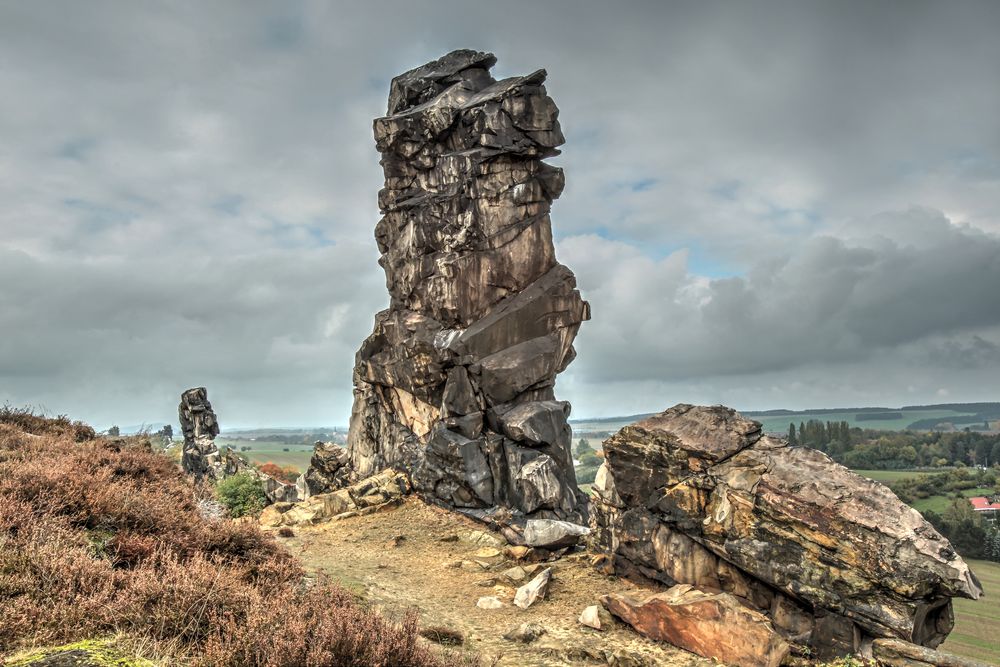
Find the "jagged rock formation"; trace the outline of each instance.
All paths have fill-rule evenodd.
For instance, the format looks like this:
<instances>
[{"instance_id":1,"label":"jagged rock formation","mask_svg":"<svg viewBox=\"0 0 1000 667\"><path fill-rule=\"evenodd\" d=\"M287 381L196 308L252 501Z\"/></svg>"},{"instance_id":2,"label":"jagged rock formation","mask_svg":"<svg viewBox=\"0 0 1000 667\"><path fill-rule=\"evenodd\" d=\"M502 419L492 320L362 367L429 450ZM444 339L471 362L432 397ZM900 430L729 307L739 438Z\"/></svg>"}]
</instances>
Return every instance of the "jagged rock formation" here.
<instances>
[{"instance_id":1,"label":"jagged rock formation","mask_svg":"<svg viewBox=\"0 0 1000 667\"><path fill-rule=\"evenodd\" d=\"M316 442L308 469L300 478L298 484L300 497L305 498L348 485L352 479L350 460L346 449L332 442Z\"/></svg>"},{"instance_id":2,"label":"jagged rock formation","mask_svg":"<svg viewBox=\"0 0 1000 667\"><path fill-rule=\"evenodd\" d=\"M245 458L229 450L224 454L220 453L214 441L220 431L217 417L207 396L206 387L191 388L182 393L178 413L184 440L182 452L182 469L197 481L215 482L240 473L250 474L261 479L268 502L294 502L300 500L297 486L280 481L260 471Z\"/></svg>"},{"instance_id":3,"label":"jagged rock formation","mask_svg":"<svg viewBox=\"0 0 1000 667\"><path fill-rule=\"evenodd\" d=\"M219 433L219 426L216 416L208 399L206 387L198 387L183 391L179 405L178 414L184 440L182 452L182 467L185 472L193 476L197 483L203 480L214 481L222 478L223 472L220 463L220 454L213 440Z\"/></svg>"},{"instance_id":4,"label":"jagged rock formation","mask_svg":"<svg viewBox=\"0 0 1000 667\"><path fill-rule=\"evenodd\" d=\"M773 624L792 642L811 645L820 658L856 652L865 637L890 637L936 648L953 628L951 597L978 598L983 591L963 560L918 512L905 505L885 486L858 476L815 449L788 446L785 441L762 434L760 425L727 408L680 405L619 431L604 443L605 462L597 476L592 514L593 546L613 556L617 570L671 584L691 584L708 590L729 592L769 615Z\"/></svg>"},{"instance_id":5,"label":"jagged rock formation","mask_svg":"<svg viewBox=\"0 0 1000 667\"><path fill-rule=\"evenodd\" d=\"M570 451L569 403L554 400L553 380L574 358L572 343L581 322L589 318L589 308L576 289L572 271L556 262L548 209L564 188L563 170L543 163L563 141L556 106L544 89L545 70L496 82L488 73L496 59L492 54L461 50L396 77L391 84L387 115L374 121L374 132L386 179L378 201L384 216L375 227L390 299L390 307L376 315L374 330L357 353L348 455L355 479L391 466L408 472L417 491L449 506L474 509L509 508L517 516L583 520L587 503L577 489ZM316 471L313 481L330 475Z\"/></svg>"},{"instance_id":6,"label":"jagged rock formation","mask_svg":"<svg viewBox=\"0 0 1000 667\"><path fill-rule=\"evenodd\" d=\"M386 507L397 504L411 490L408 479L404 474L391 470L385 470L350 486L330 492L310 496L302 502L276 502L264 510L260 518L261 524L267 527L290 526L304 524L311 524L374 512Z\"/></svg>"}]
</instances>

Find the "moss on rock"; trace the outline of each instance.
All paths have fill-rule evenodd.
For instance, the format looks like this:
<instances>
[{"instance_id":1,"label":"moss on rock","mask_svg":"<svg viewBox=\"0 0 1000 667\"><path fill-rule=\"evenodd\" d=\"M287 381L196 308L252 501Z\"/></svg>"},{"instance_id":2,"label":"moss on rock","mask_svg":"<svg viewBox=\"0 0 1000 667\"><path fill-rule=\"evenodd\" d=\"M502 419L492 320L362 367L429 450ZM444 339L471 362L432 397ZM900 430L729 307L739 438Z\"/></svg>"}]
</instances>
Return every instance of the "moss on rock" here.
<instances>
[{"instance_id":1,"label":"moss on rock","mask_svg":"<svg viewBox=\"0 0 1000 667\"><path fill-rule=\"evenodd\" d=\"M13 656L5 663L9 667L153 667L153 663L143 659L124 655L117 649L111 640L85 640L62 646L35 650Z\"/></svg>"}]
</instances>

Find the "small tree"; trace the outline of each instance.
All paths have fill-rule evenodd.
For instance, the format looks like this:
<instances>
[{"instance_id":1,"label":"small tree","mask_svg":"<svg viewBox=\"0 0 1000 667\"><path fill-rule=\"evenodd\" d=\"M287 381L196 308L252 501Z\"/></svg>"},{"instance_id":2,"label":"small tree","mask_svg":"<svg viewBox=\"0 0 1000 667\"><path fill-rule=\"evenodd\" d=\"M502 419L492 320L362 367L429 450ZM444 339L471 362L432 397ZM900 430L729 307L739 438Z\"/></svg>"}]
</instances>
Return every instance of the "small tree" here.
<instances>
[{"instance_id":1,"label":"small tree","mask_svg":"<svg viewBox=\"0 0 1000 667\"><path fill-rule=\"evenodd\" d=\"M255 476L248 473L239 473L216 483L216 495L220 502L226 506L231 516L235 518L259 513L268 504L262 481Z\"/></svg>"},{"instance_id":2,"label":"small tree","mask_svg":"<svg viewBox=\"0 0 1000 667\"><path fill-rule=\"evenodd\" d=\"M586 439L582 438L578 441L577 448L577 452L578 456L582 456L584 454L588 452L593 452L594 450Z\"/></svg>"},{"instance_id":3,"label":"small tree","mask_svg":"<svg viewBox=\"0 0 1000 667\"><path fill-rule=\"evenodd\" d=\"M120 429L118 425L114 425L108 429L107 433L109 436L116 437L120 436Z\"/></svg>"},{"instance_id":4,"label":"small tree","mask_svg":"<svg viewBox=\"0 0 1000 667\"><path fill-rule=\"evenodd\" d=\"M795 424L790 422L789 427L788 436L788 440L790 445L797 445L798 443Z\"/></svg>"}]
</instances>

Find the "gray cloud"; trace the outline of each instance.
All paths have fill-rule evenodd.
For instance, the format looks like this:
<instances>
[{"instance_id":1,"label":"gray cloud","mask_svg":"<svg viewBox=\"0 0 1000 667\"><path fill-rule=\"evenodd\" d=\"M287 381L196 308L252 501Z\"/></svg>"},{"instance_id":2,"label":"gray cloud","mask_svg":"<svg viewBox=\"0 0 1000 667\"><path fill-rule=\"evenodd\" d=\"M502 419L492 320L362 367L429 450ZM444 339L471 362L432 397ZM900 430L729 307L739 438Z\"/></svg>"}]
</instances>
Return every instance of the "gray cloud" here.
<instances>
[{"instance_id":1,"label":"gray cloud","mask_svg":"<svg viewBox=\"0 0 1000 667\"><path fill-rule=\"evenodd\" d=\"M559 383L581 414L656 409L674 400L726 401L751 408L809 403L912 403L947 395L987 400L996 392L1000 234L1000 87L991 85L1000 66L997 3L626 3L509 3L504 9L462 2L356 4L305 0L291 3L177 2L166 5L0 2L0 285L0 402L33 403L101 423L169 419L181 388L207 383L225 424L345 423L349 407L352 354L386 300L372 235L381 175L370 134L372 117L383 112L389 77L458 46L494 50L500 76L546 67L569 142L557 162L567 169L568 188L553 210L561 259L574 269L595 310L579 339L580 357Z\"/></svg>"}]
</instances>

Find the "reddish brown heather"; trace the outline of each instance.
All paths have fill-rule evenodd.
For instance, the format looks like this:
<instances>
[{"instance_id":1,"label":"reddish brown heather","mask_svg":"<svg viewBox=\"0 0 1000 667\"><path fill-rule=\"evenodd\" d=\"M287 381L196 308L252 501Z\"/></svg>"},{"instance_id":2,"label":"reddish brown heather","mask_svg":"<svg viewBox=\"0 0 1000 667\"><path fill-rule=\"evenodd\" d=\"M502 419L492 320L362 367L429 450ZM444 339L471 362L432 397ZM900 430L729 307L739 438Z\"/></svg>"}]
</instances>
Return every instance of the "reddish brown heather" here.
<instances>
[{"instance_id":1,"label":"reddish brown heather","mask_svg":"<svg viewBox=\"0 0 1000 667\"><path fill-rule=\"evenodd\" d=\"M429 667L473 664L471 657L447 655L419 644L415 615L395 623L366 608L345 590L322 580L306 586L298 564L254 524L205 520L197 510L198 493L171 461L141 445L141 438L96 439L91 428L64 418L48 419L7 408L0 410L0 655L27 645L53 644L120 634L152 648L155 655L192 665L245 666L368 666Z\"/></svg>"}]
</instances>

